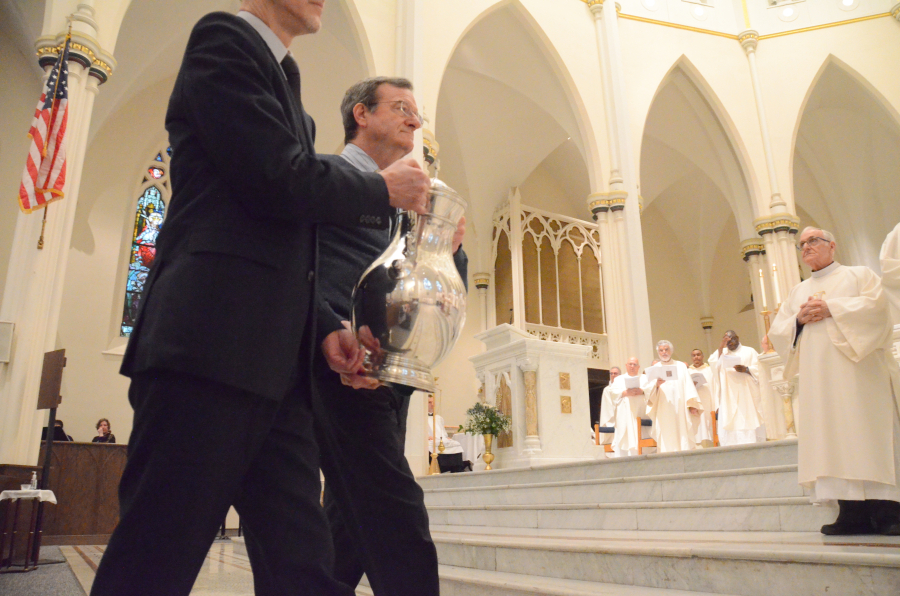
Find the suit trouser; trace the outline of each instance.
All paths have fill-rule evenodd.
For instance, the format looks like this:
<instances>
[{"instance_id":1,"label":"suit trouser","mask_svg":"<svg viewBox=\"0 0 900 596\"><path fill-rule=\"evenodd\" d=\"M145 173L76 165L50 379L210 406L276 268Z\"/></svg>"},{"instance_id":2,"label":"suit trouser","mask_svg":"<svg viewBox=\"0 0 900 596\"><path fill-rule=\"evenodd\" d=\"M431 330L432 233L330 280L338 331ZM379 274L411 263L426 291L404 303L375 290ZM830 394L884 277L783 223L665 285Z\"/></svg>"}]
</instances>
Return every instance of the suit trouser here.
<instances>
[{"instance_id":1,"label":"suit trouser","mask_svg":"<svg viewBox=\"0 0 900 596\"><path fill-rule=\"evenodd\" d=\"M279 402L191 375L166 371L155 371L134 375L128 395L135 412L134 425L128 448L128 460L119 489L120 521L103 556L90 594L95 595L188 595L223 519L232 503L241 516L253 573L256 596L290 594L354 594L350 588L332 579L333 548L325 514L319 503L321 487L318 469L318 450L314 440L310 396L297 385Z\"/></svg>"},{"instance_id":2,"label":"suit trouser","mask_svg":"<svg viewBox=\"0 0 900 596\"><path fill-rule=\"evenodd\" d=\"M325 508L331 525L336 554L335 577L343 583L356 587L364 571L376 596L434 596L439 594L437 553L431 538L423 491L415 480L405 457L404 448L409 396L388 387L371 390L358 390L342 385L337 374L324 372L325 362L319 359L318 386L323 414L317 413L317 434L322 452L322 465L325 476Z\"/></svg>"}]
</instances>

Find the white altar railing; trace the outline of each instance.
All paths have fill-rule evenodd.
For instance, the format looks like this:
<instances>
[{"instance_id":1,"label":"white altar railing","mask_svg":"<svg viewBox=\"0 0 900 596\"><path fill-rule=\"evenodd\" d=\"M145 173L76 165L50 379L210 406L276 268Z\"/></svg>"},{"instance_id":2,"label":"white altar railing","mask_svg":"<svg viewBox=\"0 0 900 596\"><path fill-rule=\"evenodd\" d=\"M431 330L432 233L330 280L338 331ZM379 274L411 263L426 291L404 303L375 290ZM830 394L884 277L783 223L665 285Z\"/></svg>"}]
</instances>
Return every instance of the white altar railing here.
<instances>
[{"instance_id":1,"label":"white altar railing","mask_svg":"<svg viewBox=\"0 0 900 596\"><path fill-rule=\"evenodd\" d=\"M606 334L599 334L530 323L525 323L524 327L526 332L540 340L577 345L591 346L591 356L592 364L604 368L608 368L608 339Z\"/></svg>"}]
</instances>

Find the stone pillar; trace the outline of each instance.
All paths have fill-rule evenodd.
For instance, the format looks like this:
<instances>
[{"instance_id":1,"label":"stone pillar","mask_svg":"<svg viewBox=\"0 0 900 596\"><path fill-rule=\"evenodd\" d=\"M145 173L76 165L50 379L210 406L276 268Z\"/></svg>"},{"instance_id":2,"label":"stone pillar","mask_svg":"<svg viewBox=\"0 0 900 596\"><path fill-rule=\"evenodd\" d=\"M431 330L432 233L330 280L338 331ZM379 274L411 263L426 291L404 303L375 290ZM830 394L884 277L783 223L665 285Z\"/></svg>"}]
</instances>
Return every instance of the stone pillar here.
<instances>
[{"instance_id":1,"label":"stone pillar","mask_svg":"<svg viewBox=\"0 0 900 596\"><path fill-rule=\"evenodd\" d=\"M754 305L756 324L759 338L762 338L766 333L764 322L765 313L769 312L769 316L775 316L771 313L776 309L772 292L772 277L767 273L766 251L762 241L758 239L743 240L741 252L748 267L748 275L750 279Z\"/></svg>"},{"instance_id":2,"label":"stone pillar","mask_svg":"<svg viewBox=\"0 0 900 596\"><path fill-rule=\"evenodd\" d=\"M522 250L523 240L521 196L518 188L511 188L509 195L509 237L511 256L511 275L513 306L513 315L512 326L525 331L524 273Z\"/></svg>"},{"instance_id":3,"label":"stone pillar","mask_svg":"<svg viewBox=\"0 0 900 596\"><path fill-rule=\"evenodd\" d=\"M36 406L44 353L64 346L57 345L57 331L74 220L77 205L86 144L94 100L100 84L106 81L115 66L112 56L99 47L93 7L81 3L72 19L73 25L70 53L68 95L68 118L66 139L67 175L63 198L48 205L43 250L36 249L41 230L42 213L19 214L15 230L6 287L0 307L0 319L15 322L15 335L9 364L0 364L0 461L15 464L33 464L37 461L41 429L47 413L36 411ZM39 64L49 73L64 42L65 32L57 35L40 37L36 43Z\"/></svg>"},{"instance_id":4,"label":"stone pillar","mask_svg":"<svg viewBox=\"0 0 900 596\"><path fill-rule=\"evenodd\" d=\"M774 210L785 208L786 204L780 194L778 185L766 115L756 63L755 52L758 44L759 36L755 30L747 30L738 35L738 40L747 55L756 106L765 156L771 194L769 208Z\"/></svg>"},{"instance_id":5,"label":"stone pillar","mask_svg":"<svg viewBox=\"0 0 900 596\"><path fill-rule=\"evenodd\" d=\"M479 306L481 310L481 327L480 331L485 331L490 325L489 316L488 290L490 279L490 273L482 273L474 273L473 281L477 291L479 300Z\"/></svg>"},{"instance_id":6,"label":"stone pillar","mask_svg":"<svg viewBox=\"0 0 900 596\"><path fill-rule=\"evenodd\" d=\"M615 357L624 358L632 356L647 358L654 353L650 326L649 303L643 250L637 174L628 115L628 103L625 92L625 80L618 26L617 6L614 0L588 0L587 4L594 18L601 69L609 148L610 164L608 202L609 210L617 212L613 218L620 253L616 265L620 283L610 290L619 293L619 302L622 306L621 317L621 348Z\"/></svg>"},{"instance_id":7,"label":"stone pillar","mask_svg":"<svg viewBox=\"0 0 900 596\"><path fill-rule=\"evenodd\" d=\"M523 358L516 361L517 367L523 371L525 395L525 411L526 433L524 453L530 455L534 455L542 453L540 438L538 432L538 411L537 376L538 362L536 358Z\"/></svg>"},{"instance_id":8,"label":"stone pillar","mask_svg":"<svg viewBox=\"0 0 900 596\"><path fill-rule=\"evenodd\" d=\"M425 59L423 14L419 0L396 0L396 56L395 71L397 76L404 77L411 81L414 86L418 91L416 96L420 95L423 82L423 63ZM415 132L414 139L414 147L411 155L422 163L423 149L423 135L424 129L420 129ZM420 114L435 113L434 106L418 105Z\"/></svg>"},{"instance_id":9,"label":"stone pillar","mask_svg":"<svg viewBox=\"0 0 900 596\"><path fill-rule=\"evenodd\" d=\"M608 341L608 352L611 365L623 366L628 357L623 328L625 318L622 299L623 299L622 286L618 269L622 263L617 248L616 236L613 228L614 224L609 215L610 207L609 193L594 193L587 198L588 206L598 227L601 251L601 271L603 288L604 328Z\"/></svg>"},{"instance_id":10,"label":"stone pillar","mask_svg":"<svg viewBox=\"0 0 900 596\"><path fill-rule=\"evenodd\" d=\"M714 348L712 337L712 332L714 320L713 317L701 317L700 322L703 329L706 340L707 346L707 358L710 356Z\"/></svg>"},{"instance_id":11,"label":"stone pillar","mask_svg":"<svg viewBox=\"0 0 900 596\"><path fill-rule=\"evenodd\" d=\"M769 306L769 310L774 311L786 297L791 288L800 283L798 259L794 241L799 228L799 218L787 213L780 213L775 215L757 219L754 223L757 231L763 240L765 248L764 252L766 259L759 259L766 264L764 269L766 286L771 286L771 296L773 301Z\"/></svg>"}]
</instances>

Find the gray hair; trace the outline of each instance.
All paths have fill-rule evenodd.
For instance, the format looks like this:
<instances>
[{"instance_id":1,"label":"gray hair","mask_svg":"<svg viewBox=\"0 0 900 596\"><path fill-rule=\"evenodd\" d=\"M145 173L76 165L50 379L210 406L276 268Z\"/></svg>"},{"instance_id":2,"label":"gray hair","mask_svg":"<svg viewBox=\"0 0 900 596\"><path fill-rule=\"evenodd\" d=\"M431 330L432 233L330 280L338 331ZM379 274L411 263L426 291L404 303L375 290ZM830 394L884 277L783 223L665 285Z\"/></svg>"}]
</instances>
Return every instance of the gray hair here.
<instances>
[{"instance_id":1,"label":"gray hair","mask_svg":"<svg viewBox=\"0 0 900 596\"><path fill-rule=\"evenodd\" d=\"M621 374L621 368L618 366L611 366L609 370L611 371L614 369L620 372Z\"/></svg>"},{"instance_id":2,"label":"gray hair","mask_svg":"<svg viewBox=\"0 0 900 596\"><path fill-rule=\"evenodd\" d=\"M657 344L657 349L662 346L664 345L668 345L672 351L674 351L674 347L672 343L670 341L666 340L660 340Z\"/></svg>"},{"instance_id":3,"label":"gray hair","mask_svg":"<svg viewBox=\"0 0 900 596\"><path fill-rule=\"evenodd\" d=\"M830 231L824 229L811 226L807 226L801 231L800 236L801 237L809 231L817 231L821 232L822 237L829 242L836 242L835 237Z\"/></svg>"},{"instance_id":4,"label":"gray hair","mask_svg":"<svg viewBox=\"0 0 900 596\"><path fill-rule=\"evenodd\" d=\"M341 113L345 134L344 143L346 144L356 138L358 131L358 126L353 111L356 104L363 104L368 111L373 111L377 108L378 100L378 89L385 84L402 89L413 90L413 85L408 79L399 77L381 77L368 78L356 83L347 90L341 103Z\"/></svg>"}]
</instances>

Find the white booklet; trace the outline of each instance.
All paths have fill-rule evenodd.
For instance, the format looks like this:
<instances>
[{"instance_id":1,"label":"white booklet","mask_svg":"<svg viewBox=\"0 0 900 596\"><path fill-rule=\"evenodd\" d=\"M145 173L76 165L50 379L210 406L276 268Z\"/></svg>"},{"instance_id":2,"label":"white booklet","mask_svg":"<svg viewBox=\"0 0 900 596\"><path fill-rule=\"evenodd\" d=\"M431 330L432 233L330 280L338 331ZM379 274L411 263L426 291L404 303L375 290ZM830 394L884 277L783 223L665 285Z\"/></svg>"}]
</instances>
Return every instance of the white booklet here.
<instances>
[{"instance_id":1,"label":"white booklet","mask_svg":"<svg viewBox=\"0 0 900 596\"><path fill-rule=\"evenodd\" d=\"M726 354L721 356L719 360L724 367L728 368L732 368L737 365L741 365L741 360L740 356L730 354Z\"/></svg>"},{"instance_id":2,"label":"white booklet","mask_svg":"<svg viewBox=\"0 0 900 596\"><path fill-rule=\"evenodd\" d=\"M623 379L626 389L635 389L640 388L640 376L633 376L623 375Z\"/></svg>"},{"instance_id":3,"label":"white booklet","mask_svg":"<svg viewBox=\"0 0 900 596\"><path fill-rule=\"evenodd\" d=\"M692 380L697 387L708 384L706 378L704 374L700 372L692 372L691 375Z\"/></svg>"},{"instance_id":4,"label":"white booklet","mask_svg":"<svg viewBox=\"0 0 900 596\"><path fill-rule=\"evenodd\" d=\"M665 381L674 381L679 379L678 367L674 365L664 365L658 364L652 366L645 370L645 373L649 379L661 379Z\"/></svg>"}]
</instances>

